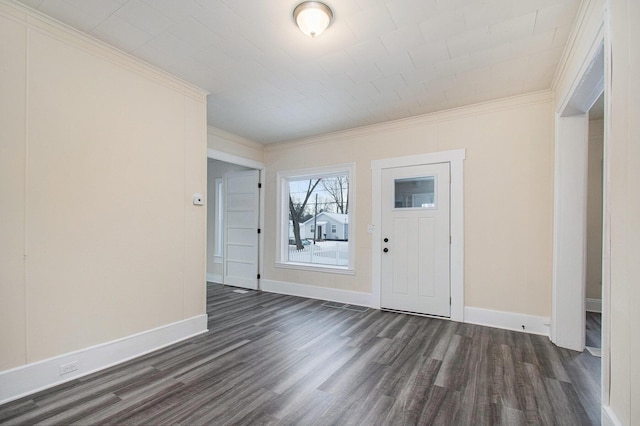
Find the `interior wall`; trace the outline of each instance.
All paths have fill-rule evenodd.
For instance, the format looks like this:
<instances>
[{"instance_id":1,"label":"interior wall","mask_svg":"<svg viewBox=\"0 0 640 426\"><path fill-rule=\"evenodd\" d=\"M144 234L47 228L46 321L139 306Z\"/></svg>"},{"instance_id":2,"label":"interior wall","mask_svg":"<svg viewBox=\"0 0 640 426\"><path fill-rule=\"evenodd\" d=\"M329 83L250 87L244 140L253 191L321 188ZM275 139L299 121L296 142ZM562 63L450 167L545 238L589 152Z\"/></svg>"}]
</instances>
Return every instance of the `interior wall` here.
<instances>
[{"instance_id":1,"label":"interior wall","mask_svg":"<svg viewBox=\"0 0 640 426\"><path fill-rule=\"evenodd\" d=\"M19 7L0 2L0 126L2 137L0 144L0 236L2 240L0 262L0 348L0 371L118 339L205 313L204 277L205 273L205 208L192 206L191 195L206 190L206 93L135 61L110 48Z\"/></svg>"},{"instance_id":2,"label":"interior wall","mask_svg":"<svg viewBox=\"0 0 640 426\"><path fill-rule=\"evenodd\" d=\"M25 189L26 181L26 92L26 32L23 25L6 18L0 9L0 90L0 177L0 242L0 312L0 347L0 371L26 363L27 357L27 341L26 300L24 253L25 255L26 199Z\"/></svg>"},{"instance_id":3,"label":"interior wall","mask_svg":"<svg viewBox=\"0 0 640 426\"><path fill-rule=\"evenodd\" d=\"M604 125L604 119L589 120L588 159L587 184L587 224L586 275L586 299L602 299L602 248L603 200L602 193L603 187L602 183L603 175L602 165L603 157Z\"/></svg>"},{"instance_id":4,"label":"interior wall","mask_svg":"<svg viewBox=\"0 0 640 426\"><path fill-rule=\"evenodd\" d=\"M265 279L371 293L371 276L372 240L366 229L372 218L371 160L465 148L464 175L465 277L465 305L482 308L540 316L550 316L553 181L553 122L551 93L543 92L375 126L308 139L266 146L265 152L266 174L265 242ZM275 268L276 214L277 209L276 174L281 171L328 165L353 161L356 165L355 275L343 275Z\"/></svg>"},{"instance_id":5,"label":"interior wall","mask_svg":"<svg viewBox=\"0 0 640 426\"><path fill-rule=\"evenodd\" d=\"M217 208L217 187L214 181L218 178L222 178L226 172L248 170L249 168L217 160L208 159L207 174L207 245L207 279L222 283L223 269L223 263L216 263L214 253L215 253L216 227L216 217L215 213Z\"/></svg>"}]
</instances>

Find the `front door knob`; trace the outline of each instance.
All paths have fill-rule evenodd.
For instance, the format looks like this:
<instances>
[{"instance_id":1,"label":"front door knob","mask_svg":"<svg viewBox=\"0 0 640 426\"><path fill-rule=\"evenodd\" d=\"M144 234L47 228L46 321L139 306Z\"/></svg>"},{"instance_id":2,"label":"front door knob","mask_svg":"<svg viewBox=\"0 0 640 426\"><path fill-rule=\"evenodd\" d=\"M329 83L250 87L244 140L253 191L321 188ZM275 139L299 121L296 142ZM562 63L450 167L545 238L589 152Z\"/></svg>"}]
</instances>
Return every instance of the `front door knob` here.
<instances>
[{"instance_id":1,"label":"front door knob","mask_svg":"<svg viewBox=\"0 0 640 426\"><path fill-rule=\"evenodd\" d=\"M387 253L389 250L389 249L385 247L383 250L383 252Z\"/></svg>"}]
</instances>

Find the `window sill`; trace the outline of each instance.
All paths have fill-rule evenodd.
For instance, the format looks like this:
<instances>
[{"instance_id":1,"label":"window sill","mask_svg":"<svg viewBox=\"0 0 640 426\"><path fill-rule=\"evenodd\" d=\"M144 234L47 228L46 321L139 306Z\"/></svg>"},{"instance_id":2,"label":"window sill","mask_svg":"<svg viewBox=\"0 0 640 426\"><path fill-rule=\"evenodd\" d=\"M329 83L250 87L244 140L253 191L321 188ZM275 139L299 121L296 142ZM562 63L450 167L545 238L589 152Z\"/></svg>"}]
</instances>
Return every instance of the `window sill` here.
<instances>
[{"instance_id":1,"label":"window sill","mask_svg":"<svg viewBox=\"0 0 640 426\"><path fill-rule=\"evenodd\" d=\"M315 272L320 272L336 274L347 275L355 275L355 270L344 267L313 265L300 263L286 262L288 263L280 262L276 262L274 266L278 268L300 270Z\"/></svg>"}]
</instances>

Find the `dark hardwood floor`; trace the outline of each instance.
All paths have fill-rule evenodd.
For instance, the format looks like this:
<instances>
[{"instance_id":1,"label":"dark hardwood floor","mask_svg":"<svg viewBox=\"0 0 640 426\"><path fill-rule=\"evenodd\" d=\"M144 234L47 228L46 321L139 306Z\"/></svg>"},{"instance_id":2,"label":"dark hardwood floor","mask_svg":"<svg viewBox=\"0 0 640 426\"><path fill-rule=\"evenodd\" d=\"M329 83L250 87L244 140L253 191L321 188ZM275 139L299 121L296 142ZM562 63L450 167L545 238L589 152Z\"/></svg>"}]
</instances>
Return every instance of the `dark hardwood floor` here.
<instances>
[{"instance_id":1,"label":"dark hardwood floor","mask_svg":"<svg viewBox=\"0 0 640 426\"><path fill-rule=\"evenodd\" d=\"M344 306L324 306L322 301L252 291L244 295L216 284L208 284L209 332L200 336L118 366L1 406L0 424L170 424L387 425L507 425L530 424L586 425L600 423L600 361L586 352L579 353L554 347L547 337L369 309L363 312Z\"/></svg>"},{"instance_id":2,"label":"dark hardwood floor","mask_svg":"<svg viewBox=\"0 0 640 426\"><path fill-rule=\"evenodd\" d=\"M586 346L597 348L601 348L601 313L590 312L586 312Z\"/></svg>"}]
</instances>

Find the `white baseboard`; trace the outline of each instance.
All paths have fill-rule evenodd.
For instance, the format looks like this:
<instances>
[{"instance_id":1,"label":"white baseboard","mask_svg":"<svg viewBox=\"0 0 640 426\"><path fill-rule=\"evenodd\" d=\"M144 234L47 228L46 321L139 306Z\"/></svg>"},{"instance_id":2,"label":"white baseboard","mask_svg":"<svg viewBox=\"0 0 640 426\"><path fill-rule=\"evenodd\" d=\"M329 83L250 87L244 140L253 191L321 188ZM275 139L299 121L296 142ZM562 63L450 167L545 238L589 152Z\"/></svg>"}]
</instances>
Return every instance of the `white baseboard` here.
<instances>
[{"instance_id":1,"label":"white baseboard","mask_svg":"<svg viewBox=\"0 0 640 426\"><path fill-rule=\"evenodd\" d=\"M548 336L550 319L548 318L501 311L496 311L471 307L464 307L464 322L504 329ZM373 298L371 294L323 287L263 279L259 283L262 291L337 302L371 307ZM521 325L525 326L524 331Z\"/></svg>"},{"instance_id":2,"label":"white baseboard","mask_svg":"<svg viewBox=\"0 0 640 426\"><path fill-rule=\"evenodd\" d=\"M622 426L622 424L615 414L611 409L610 406L602 406L602 411L601 420L602 426Z\"/></svg>"},{"instance_id":3,"label":"white baseboard","mask_svg":"<svg viewBox=\"0 0 640 426\"><path fill-rule=\"evenodd\" d=\"M207 331L207 315L204 314L119 339L33 363L0 372L0 404L15 400L39 391L46 389L118 364L203 333ZM61 375L60 366L76 362L77 370L67 374Z\"/></svg>"},{"instance_id":4,"label":"white baseboard","mask_svg":"<svg viewBox=\"0 0 640 426\"><path fill-rule=\"evenodd\" d=\"M586 298L586 310L587 312L591 312L602 313L602 301L603 300L599 299Z\"/></svg>"},{"instance_id":5,"label":"white baseboard","mask_svg":"<svg viewBox=\"0 0 640 426\"><path fill-rule=\"evenodd\" d=\"M509 330L541 335L549 336L549 329L550 319L548 318L502 311L497 311L473 307L464 307L464 322Z\"/></svg>"},{"instance_id":6,"label":"white baseboard","mask_svg":"<svg viewBox=\"0 0 640 426\"><path fill-rule=\"evenodd\" d=\"M223 278L222 274L218 273L207 273L206 276L207 282L209 282L222 283L223 279Z\"/></svg>"},{"instance_id":7,"label":"white baseboard","mask_svg":"<svg viewBox=\"0 0 640 426\"><path fill-rule=\"evenodd\" d=\"M372 306L372 295L369 293L364 293L338 289L321 287L309 285L262 279L260 281L260 289L263 291L303 297L337 302L368 307Z\"/></svg>"}]
</instances>

